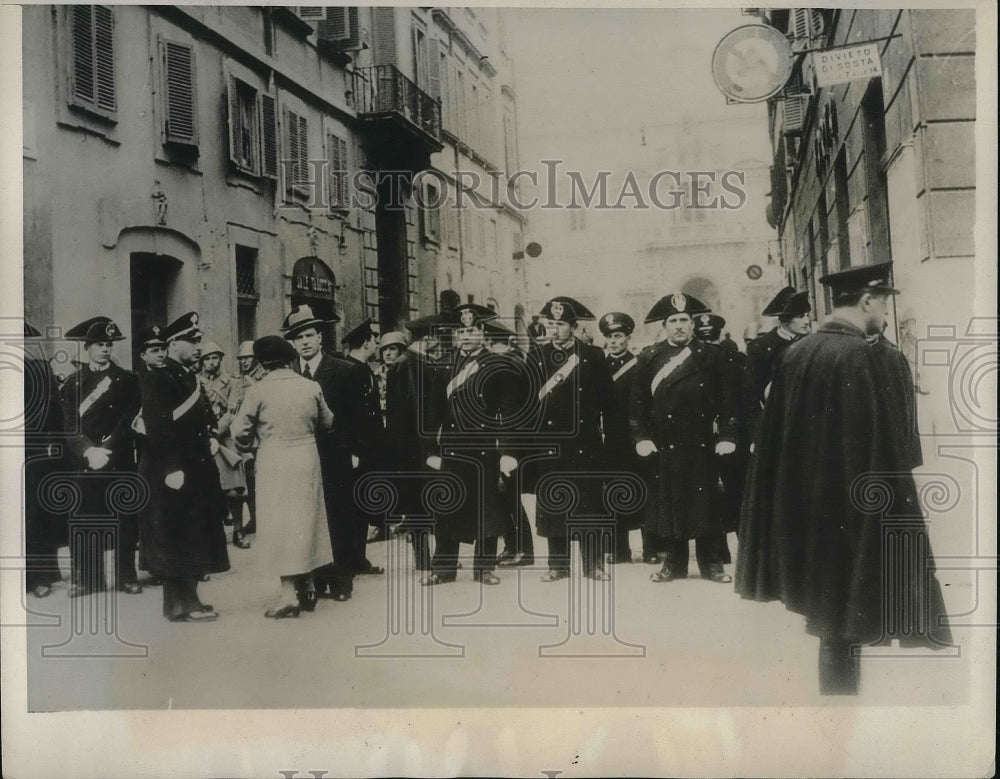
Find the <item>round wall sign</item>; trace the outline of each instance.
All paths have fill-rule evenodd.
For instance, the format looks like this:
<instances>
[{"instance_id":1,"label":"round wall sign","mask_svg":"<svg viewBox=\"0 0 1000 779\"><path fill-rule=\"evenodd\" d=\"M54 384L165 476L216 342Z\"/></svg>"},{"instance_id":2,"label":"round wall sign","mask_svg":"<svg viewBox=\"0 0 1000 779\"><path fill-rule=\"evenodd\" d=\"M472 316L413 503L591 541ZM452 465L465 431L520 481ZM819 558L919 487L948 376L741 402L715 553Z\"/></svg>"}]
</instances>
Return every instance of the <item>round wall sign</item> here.
<instances>
[{"instance_id":1,"label":"round wall sign","mask_svg":"<svg viewBox=\"0 0 1000 779\"><path fill-rule=\"evenodd\" d=\"M759 265L753 264L746 269L746 273L748 277L752 280L759 280L762 276L762 269Z\"/></svg>"},{"instance_id":2,"label":"round wall sign","mask_svg":"<svg viewBox=\"0 0 1000 779\"><path fill-rule=\"evenodd\" d=\"M537 258L542 253L542 249L541 245L535 242L529 242L525 248L525 251L529 257L533 258Z\"/></svg>"},{"instance_id":3,"label":"round wall sign","mask_svg":"<svg viewBox=\"0 0 1000 779\"><path fill-rule=\"evenodd\" d=\"M713 55L712 65L713 77L718 88L730 99L739 102L760 102L778 93L785 85L791 74L794 58L790 44L782 33L768 25L745 25L730 31L718 44Z\"/></svg>"}]
</instances>

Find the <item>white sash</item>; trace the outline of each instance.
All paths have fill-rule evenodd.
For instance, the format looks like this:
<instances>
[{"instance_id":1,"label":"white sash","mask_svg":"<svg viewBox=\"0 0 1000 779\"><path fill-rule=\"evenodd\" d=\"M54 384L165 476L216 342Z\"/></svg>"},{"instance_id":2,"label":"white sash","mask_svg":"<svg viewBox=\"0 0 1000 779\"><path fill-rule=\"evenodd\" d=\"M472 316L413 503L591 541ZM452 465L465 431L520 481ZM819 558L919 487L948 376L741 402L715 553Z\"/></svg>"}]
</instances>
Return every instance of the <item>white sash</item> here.
<instances>
[{"instance_id":1,"label":"white sash","mask_svg":"<svg viewBox=\"0 0 1000 779\"><path fill-rule=\"evenodd\" d=\"M613 380L616 381L623 376L635 366L638 358L632 357L628 362L621 366L613 376Z\"/></svg>"},{"instance_id":2,"label":"white sash","mask_svg":"<svg viewBox=\"0 0 1000 779\"><path fill-rule=\"evenodd\" d=\"M144 436L147 434L145 425L141 410L134 418L131 425L131 429L139 435Z\"/></svg>"},{"instance_id":3,"label":"white sash","mask_svg":"<svg viewBox=\"0 0 1000 779\"><path fill-rule=\"evenodd\" d=\"M541 401L560 383L565 380L574 369L578 363L578 356L574 353L569 357L564 365L552 375L539 391L538 398Z\"/></svg>"},{"instance_id":4,"label":"white sash","mask_svg":"<svg viewBox=\"0 0 1000 779\"><path fill-rule=\"evenodd\" d=\"M98 399L107 392L111 385L112 381L110 376L105 376L96 386L92 392L81 402L79 409L79 414L81 419Z\"/></svg>"},{"instance_id":5,"label":"white sash","mask_svg":"<svg viewBox=\"0 0 1000 779\"><path fill-rule=\"evenodd\" d=\"M461 369L459 373L448 382L446 389L446 394L448 398L473 375L479 370L479 364L478 360L473 360Z\"/></svg>"},{"instance_id":6,"label":"white sash","mask_svg":"<svg viewBox=\"0 0 1000 779\"><path fill-rule=\"evenodd\" d=\"M651 383L651 395L655 393L660 383L664 380L691 355L690 347L686 347L674 357L667 361L654 376Z\"/></svg>"},{"instance_id":7,"label":"white sash","mask_svg":"<svg viewBox=\"0 0 1000 779\"><path fill-rule=\"evenodd\" d=\"M192 408L198 400L200 395L200 387L196 386L196 388L192 394L179 406L172 412L172 420L177 421Z\"/></svg>"}]
</instances>

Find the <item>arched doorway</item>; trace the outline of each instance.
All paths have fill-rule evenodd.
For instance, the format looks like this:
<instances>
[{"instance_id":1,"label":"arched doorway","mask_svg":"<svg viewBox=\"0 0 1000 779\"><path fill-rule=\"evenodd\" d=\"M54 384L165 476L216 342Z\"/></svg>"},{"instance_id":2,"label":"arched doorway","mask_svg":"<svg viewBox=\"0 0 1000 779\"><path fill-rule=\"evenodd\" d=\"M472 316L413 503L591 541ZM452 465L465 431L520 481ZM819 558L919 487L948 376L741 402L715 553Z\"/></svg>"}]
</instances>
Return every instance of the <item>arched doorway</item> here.
<instances>
[{"instance_id":1,"label":"arched doorway","mask_svg":"<svg viewBox=\"0 0 1000 779\"><path fill-rule=\"evenodd\" d=\"M684 282L681 290L683 294L695 297L711 309L716 312L720 310L720 295L717 286L710 279L700 277L693 277Z\"/></svg>"},{"instance_id":2,"label":"arched doorway","mask_svg":"<svg viewBox=\"0 0 1000 779\"><path fill-rule=\"evenodd\" d=\"M293 308L302 305L309 305L316 317L329 321L336 315L335 302L335 276L328 266L317 257L302 257L293 265L291 304ZM324 348L333 354L337 348L334 325L330 324L323 328Z\"/></svg>"},{"instance_id":3,"label":"arched doorway","mask_svg":"<svg viewBox=\"0 0 1000 779\"><path fill-rule=\"evenodd\" d=\"M154 325L167 325L171 313L178 314L173 310L172 299L176 293L177 282L183 265L181 261L171 256L144 252L131 252L129 257L132 352L132 367L139 365L137 335L145 329Z\"/></svg>"}]
</instances>

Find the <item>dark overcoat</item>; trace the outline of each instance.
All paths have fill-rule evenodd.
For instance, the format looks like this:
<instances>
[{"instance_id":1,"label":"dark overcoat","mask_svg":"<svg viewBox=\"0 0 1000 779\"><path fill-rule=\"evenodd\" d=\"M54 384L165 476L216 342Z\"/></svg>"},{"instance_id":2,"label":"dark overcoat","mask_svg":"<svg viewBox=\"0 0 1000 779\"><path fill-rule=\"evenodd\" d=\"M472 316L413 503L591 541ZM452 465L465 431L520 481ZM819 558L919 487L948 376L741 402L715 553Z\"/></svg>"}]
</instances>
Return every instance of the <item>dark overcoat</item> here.
<instances>
[{"instance_id":1,"label":"dark overcoat","mask_svg":"<svg viewBox=\"0 0 1000 779\"><path fill-rule=\"evenodd\" d=\"M718 472L715 457L716 441L732 440L734 396L732 384L727 379L727 362L720 349L693 339L684 350L678 353L666 340L650 346L640 354L630 400L630 424L634 441L652 440L658 451L650 455L653 471L646 508L646 529L659 537L673 539L715 537L726 531L720 516L717 495Z\"/></svg>"},{"instance_id":2,"label":"dark overcoat","mask_svg":"<svg viewBox=\"0 0 1000 779\"><path fill-rule=\"evenodd\" d=\"M426 463L427 457L438 454L437 435L441 425L440 399L443 395L443 386L448 380L449 369L423 354L409 349L388 368L386 375L386 412L385 445L383 463L386 470L386 477L394 481L399 497L395 511L397 515L422 516L427 515L427 507L423 505L421 497L430 470Z\"/></svg>"},{"instance_id":3,"label":"dark overcoat","mask_svg":"<svg viewBox=\"0 0 1000 779\"><path fill-rule=\"evenodd\" d=\"M55 550L67 544L67 515L49 509L40 494L47 477L64 469L63 443L64 439L64 421L57 382L47 360L28 354L24 362L24 418L25 540L28 551L39 549Z\"/></svg>"},{"instance_id":4,"label":"dark overcoat","mask_svg":"<svg viewBox=\"0 0 1000 779\"><path fill-rule=\"evenodd\" d=\"M765 400L766 391L772 380L773 374L785 351L795 341L801 338L789 339L782 336L777 327L748 343L741 392L741 418L751 440L760 422L761 413Z\"/></svg>"},{"instance_id":5,"label":"dark overcoat","mask_svg":"<svg viewBox=\"0 0 1000 779\"><path fill-rule=\"evenodd\" d=\"M141 516L141 534L145 562L150 573L156 577L197 577L230 569L223 521L227 512L218 472L211 453L209 440L216 421L196 375L169 357L164 366L145 372L142 381L142 417L147 432L139 472L147 481L150 492L150 506ZM184 472L184 485L176 491L165 484L164 477L176 471Z\"/></svg>"},{"instance_id":6,"label":"dark overcoat","mask_svg":"<svg viewBox=\"0 0 1000 779\"><path fill-rule=\"evenodd\" d=\"M577 493L576 506L565 512L547 508L558 504L559 500L548 500L544 494L539 494L536 513L538 534L544 537L566 537L567 519L583 516L599 517L607 515L609 509L604 505L602 481L597 477L609 468L602 435L602 423L614 416L614 390L610 372L602 350L575 339L572 347L565 351L548 342L528 353L527 363L536 377L534 386L538 386L537 443L542 448L524 464L522 491L530 493L539 493L539 484L545 476L563 474L574 483Z\"/></svg>"},{"instance_id":7,"label":"dark overcoat","mask_svg":"<svg viewBox=\"0 0 1000 779\"><path fill-rule=\"evenodd\" d=\"M467 542L481 538L498 537L505 529L505 508L500 489L500 457L506 453L501 428L503 392L506 375L506 359L483 348L471 354L455 353L440 403L442 411L441 442L442 472L456 476L463 486L463 496L453 509L435 514L435 536Z\"/></svg>"},{"instance_id":8,"label":"dark overcoat","mask_svg":"<svg viewBox=\"0 0 1000 779\"><path fill-rule=\"evenodd\" d=\"M747 482L736 571L736 588L742 597L763 601L781 599L789 610L806 616L807 632L822 637L870 644L892 636L906 644L949 644L951 631L936 624L944 610L912 471L922 460L916 429L912 376L903 354L889 345L869 345L859 328L836 318L788 349L774 377ZM899 531L899 522L907 526L908 539L890 545L888 533ZM886 565L890 552L894 558L892 570Z\"/></svg>"},{"instance_id":9,"label":"dark overcoat","mask_svg":"<svg viewBox=\"0 0 1000 779\"><path fill-rule=\"evenodd\" d=\"M639 357L627 351L620 355L606 355L614 389L614 401L611 415L604 423L604 442L608 461L618 470L634 474L643 481L647 479L649 467L648 462L636 454L629 426L629 403ZM617 516L617 525L620 530L632 530L640 527L644 524L645 508L644 502L637 501L634 510L621 512Z\"/></svg>"},{"instance_id":10,"label":"dark overcoat","mask_svg":"<svg viewBox=\"0 0 1000 779\"><path fill-rule=\"evenodd\" d=\"M112 362L104 371L94 371L86 364L69 377L63 388L62 403L64 420L67 426L67 465L79 475L78 482L83 497L82 515L109 516L108 490L111 486L107 478L90 479L87 474L93 473L83 453L90 447L102 447L111 451L107 464L97 472L103 474L136 473L136 435L132 425L141 403L138 379L135 375Z\"/></svg>"}]
</instances>

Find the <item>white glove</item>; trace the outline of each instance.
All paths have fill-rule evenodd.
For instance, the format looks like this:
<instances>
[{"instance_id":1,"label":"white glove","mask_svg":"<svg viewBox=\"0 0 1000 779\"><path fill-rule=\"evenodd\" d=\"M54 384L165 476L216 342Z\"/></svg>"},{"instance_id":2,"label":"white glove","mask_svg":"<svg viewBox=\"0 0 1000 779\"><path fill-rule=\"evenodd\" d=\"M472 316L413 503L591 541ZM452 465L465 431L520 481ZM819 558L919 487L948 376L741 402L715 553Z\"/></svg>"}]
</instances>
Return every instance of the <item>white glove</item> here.
<instances>
[{"instance_id":1,"label":"white glove","mask_svg":"<svg viewBox=\"0 0 1000 779\"><path fill-rule=\"evenodd\" d=\"M210 438L210 452L213 457L218 453L219 449L219 444L216 438Z\"/></svg>"},{"instance_id":2,"label":"white glove","mask_svg":"<svg viewBox=\"0 0 1000 779\"><path fill-rule=\"evenodd\" d=\"M442 458L439 456L429 456L426 460L426 464L432 469L437 471L441 469L442 462Z\"/></svg>"},{"instance_id":3,"label":"white glove","mask_svg":"<svg viewBox=\"0 0 1000 779\"><path fill-rule=\"evenodd\" d=\"M179 490L183 485L185 480L184 471L175 471L165 476L165 485L174 490Z\"/></svg>"},{"instance_id":4,"label":"white glove","mask_svg":"<svg viewBox=\"0 0 1000 779\"><path fill-rule=\"evenodd\" d=\"M734 442L721 441L716 444L715 450L717 455L727 455L735 452L736 448Z\"/></svg>"},{"instance_id":5,"label":"white glove","mask_svg":"<svg viewBox=\"0 0 1000 779\"><path fill-rule=\"evenodd\" d=\"M506 476L510 476L513 471L516 470L518 463L516 459L508 455L501 455L499 464L501 472Z\"/></svg>"},{"instance_id":6,"label":"white glove","mask_svg":"<svg viewBox=\"0 0 1000 779\"><path fill-rule=\"evenodd\" d=\"M83 454L88 463L89 467L93 470L98 470L104 467L108 462L110 457L111 451L102 447L88 447Z\"/></svg>"},{"instance_id":7,"label":"white glove","mask_svg":"<svg viewBox=\"0 0 1000 779\"><path fill-rule=\"evenodd\" d=\"M647 457L658 450L654 443L651 440L645 439L636 443L635 450L638 455L642 457Z\"/></svg>"},{"instance_id":8,"label":"white glove","mask_svg":"<svg viewBox=\"0 0 1000 779\"><path fill-rule=\"evenodd\" d=\"M359 459L356 455L352 455L351 457L352 467L353 469L357 469L359 465Z\"/></svg>"},{"instance_id":9,"label":"white glove","mask_svg":"<svg viewBox=\"0 0 1000 779\"><path fill-rule=\"evenodd\" d=\"M754 443L751 443L749 447L749 451L752 455L753 454L755 450L755 446Z\"/></svg>"}]
</instances>

